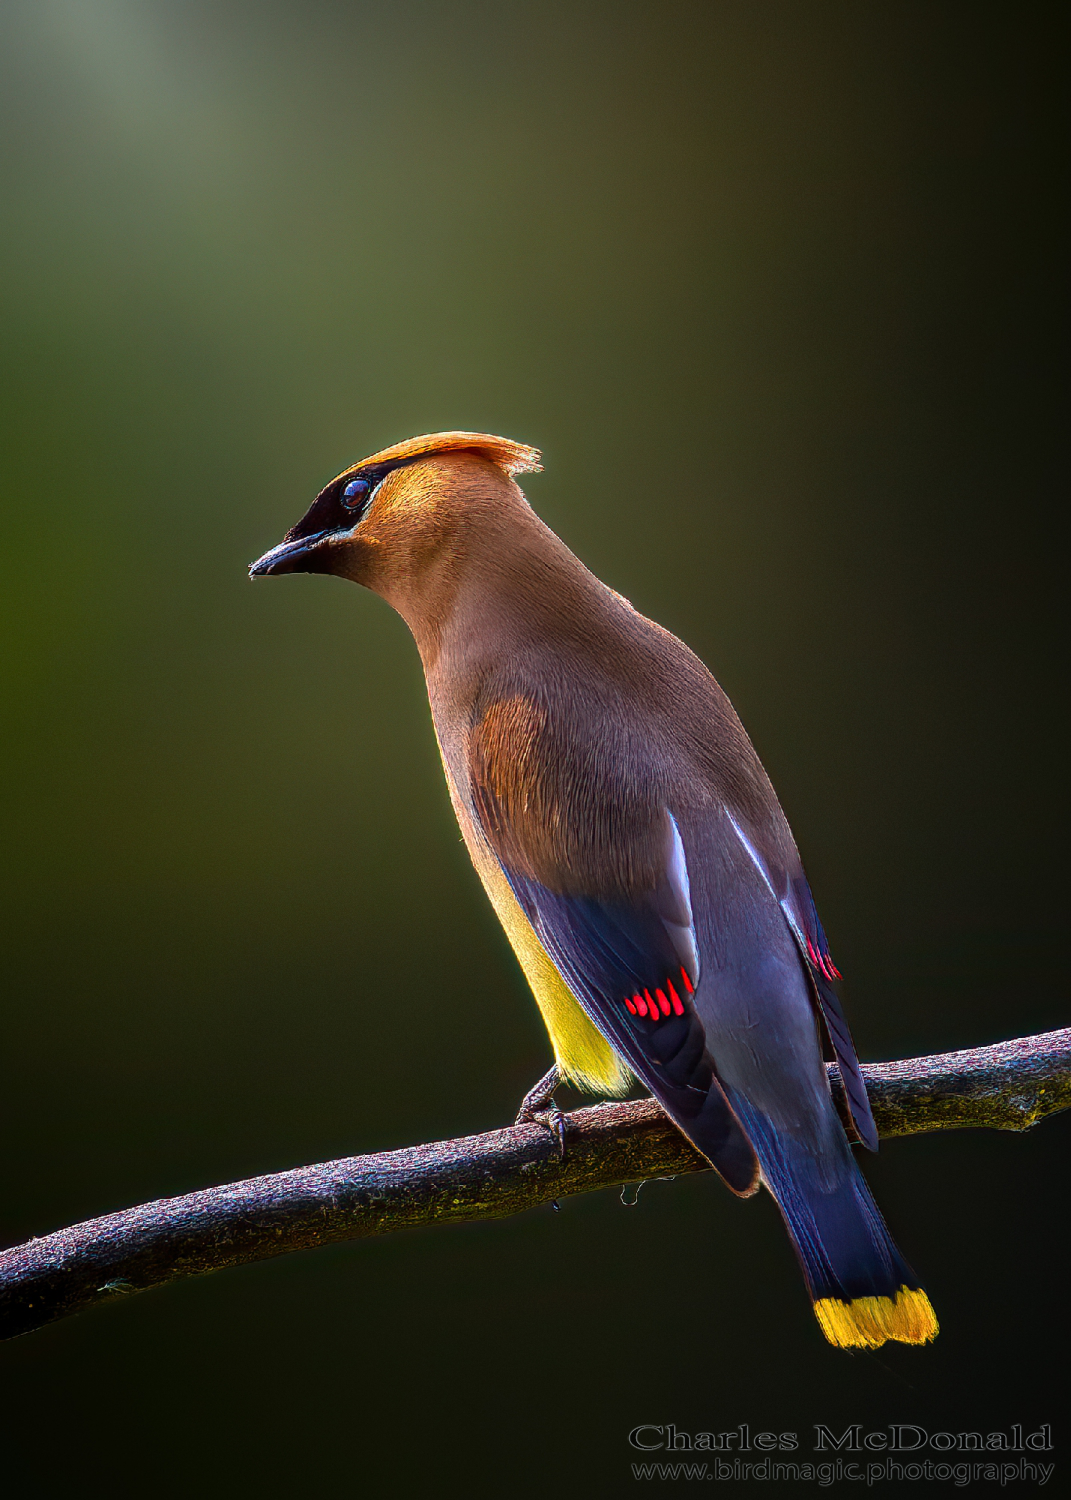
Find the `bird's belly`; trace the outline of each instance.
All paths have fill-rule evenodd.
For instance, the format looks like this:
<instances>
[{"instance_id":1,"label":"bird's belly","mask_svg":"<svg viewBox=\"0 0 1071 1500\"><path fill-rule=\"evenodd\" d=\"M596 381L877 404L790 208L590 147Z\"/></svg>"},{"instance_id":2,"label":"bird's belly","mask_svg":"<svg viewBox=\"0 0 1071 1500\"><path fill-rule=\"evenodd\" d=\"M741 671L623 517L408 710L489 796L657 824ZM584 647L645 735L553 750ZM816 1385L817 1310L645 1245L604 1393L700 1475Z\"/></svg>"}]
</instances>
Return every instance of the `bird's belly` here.
<instances>
[{"instance_id":1,"label":"bird's belly","mask_svg":"<svg viewBox=\"0 0 1071 1500\"><path fill-rule=\"evenodd\" d=\"M585 1014L541 944L492 854L467 839L474 865L533 992L549 1034L560 1071L569 1082L588 1091L617 1096L627 1092L632 1075L614 1050Z\"/></svg>"},{"instance_id":2,"label":"bird's belly","mask_svg":"<svg viewBox=\"0 0 1071 1500\"><path fill-rule=\"evenodd\" d=\"M462 789L466 784L465 761L456 740L436 719L436 730L450 797L471 860L534 994L563 1077L580 1089L612 1096L623 1096L633 1080L629 1069L584 1011L547 954L519 904L495 856L480 835Z\"/></svg>"}]
</instances>

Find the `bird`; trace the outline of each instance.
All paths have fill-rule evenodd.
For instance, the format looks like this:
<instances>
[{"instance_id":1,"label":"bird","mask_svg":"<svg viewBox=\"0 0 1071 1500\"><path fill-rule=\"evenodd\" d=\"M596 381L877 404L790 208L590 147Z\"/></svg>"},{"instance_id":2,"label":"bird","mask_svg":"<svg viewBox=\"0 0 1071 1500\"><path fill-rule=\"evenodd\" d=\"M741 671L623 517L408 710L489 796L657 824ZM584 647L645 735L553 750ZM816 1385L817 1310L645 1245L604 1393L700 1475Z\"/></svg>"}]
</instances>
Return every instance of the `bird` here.
<instances>
[{"instance_id":1,"label":"bird","mask_svg":"<svg viewBox=\"0 0 1071 1500\"><path fill-rule=\"evenodd\" d=\"M797 1255L818 1324L830 1344L845 1349L928 1343L939 1329L929 1298L894 1242L860 1170L852 1145L877 1149L877 1132L854 1045L835 987L839 977L787 819L747 733L714 676L687 646L594 576L532 509L516 479L543 467L538 449L492 434L452 431L413 437L349 466L321 490L302 519L249 569L252 578L298 573L337 575L377 593L404 619L419 650L449 793L468 853L533 992L550 1038L555 1065L526 1098L521 1118L546 1117L560 1081L613 1098L644 1085L737 1197L748 1198L764 1186L774 1197ZM834 1053L845 1090L839 1107L832 1092L823 1051Z\"/></svg>"}]
</instances>

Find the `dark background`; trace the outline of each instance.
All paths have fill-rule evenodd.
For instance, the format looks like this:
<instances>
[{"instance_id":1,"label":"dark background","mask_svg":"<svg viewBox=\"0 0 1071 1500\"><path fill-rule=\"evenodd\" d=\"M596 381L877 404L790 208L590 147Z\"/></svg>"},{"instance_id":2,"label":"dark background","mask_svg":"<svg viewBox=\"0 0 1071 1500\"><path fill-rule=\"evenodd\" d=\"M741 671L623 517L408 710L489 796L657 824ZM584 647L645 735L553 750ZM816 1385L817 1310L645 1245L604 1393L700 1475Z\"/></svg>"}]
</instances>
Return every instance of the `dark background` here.
<instances>
[{"instance_id":1,"label":"dark background","mask_svg":"<svg viewBox=\"0 0 1071 1500\"><path fill-rule=\"evenodd\" d=\"M416 655L401 623L377 600L333 578L247 584L245 571L346 463L411 434L453 426L501 433L543 447L547 472L525 481L530 501L598 574L697 648L734 699L781 794L812 877L864 1059L992 1042L1064 1023L1066 546L1058 544L1065 262L1061 7L1026 4L312 3L23 0L2 10L4 553L3 1161L0 1233L7 1244L126 1204L311 1161L503 1124L549 1059L537 1014L459 843L437 761ZM986 1429L1058 1419L1048 1365L1066 1338L1066 1238L1057 1234L1067 1121L1024 1138L980 1131L889 1143L867 1173L943 1320L934 1348L849 1356L824 1345L769 1198L741 1205L709 1179L650 1184L633 1210L609 1192L515 1219L315 1252L132 1298L2 1348L7 1461L37 1494L107 1482L115 1494L441 1493L614 1496L632 1492L626 1434L638 1421L809 1432L813 1421Z\"/></svg>"}]
</instances>

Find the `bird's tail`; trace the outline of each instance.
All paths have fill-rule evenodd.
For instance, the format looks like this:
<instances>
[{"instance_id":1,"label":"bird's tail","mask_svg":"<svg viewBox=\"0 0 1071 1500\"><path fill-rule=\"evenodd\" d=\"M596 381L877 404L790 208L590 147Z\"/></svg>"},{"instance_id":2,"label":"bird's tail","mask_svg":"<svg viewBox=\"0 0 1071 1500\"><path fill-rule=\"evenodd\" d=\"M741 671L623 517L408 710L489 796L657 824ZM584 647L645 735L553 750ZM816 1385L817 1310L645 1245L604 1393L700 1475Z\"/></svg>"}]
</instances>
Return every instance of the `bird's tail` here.
<instances>
[{"instance_id":1,"label":"bird's tail","mask_svg":"<svg viewBox=\"0 0 1071 1500\"><path fill-rule=\"evenodd\" d=\"M744 1124L758 1155L764 1180L778 1204L800 1260L818 1322L829 1343L842 1348L876 1348L891 1340L924 1345L936 1336L939 1326L929 1299L896 1246L845 1140L834 1161L774 1127L762 1115L747 1109Z\"/></svg>"}]
</instances>

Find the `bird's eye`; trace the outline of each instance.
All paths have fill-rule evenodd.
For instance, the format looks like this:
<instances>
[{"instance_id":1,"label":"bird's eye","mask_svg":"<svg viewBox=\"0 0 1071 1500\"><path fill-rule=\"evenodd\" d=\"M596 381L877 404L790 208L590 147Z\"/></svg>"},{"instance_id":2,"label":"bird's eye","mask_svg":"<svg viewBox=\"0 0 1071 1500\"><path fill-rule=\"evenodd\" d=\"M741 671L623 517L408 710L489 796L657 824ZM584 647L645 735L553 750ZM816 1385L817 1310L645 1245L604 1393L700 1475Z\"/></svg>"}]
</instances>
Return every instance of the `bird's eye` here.
<instances>
[{"instance_id":1,"label":"bird's eye","mask_svg":"<svg viewBox=\"0 0 1071 1500\"><path fill-rule=\"evenodd\" d=\"M350 510L354 510L360 507L368 497L371 487L369 481L365 479L354 479L347 484L342 491L341 500L344 507Z\"/></svg>"}]
</instances>

